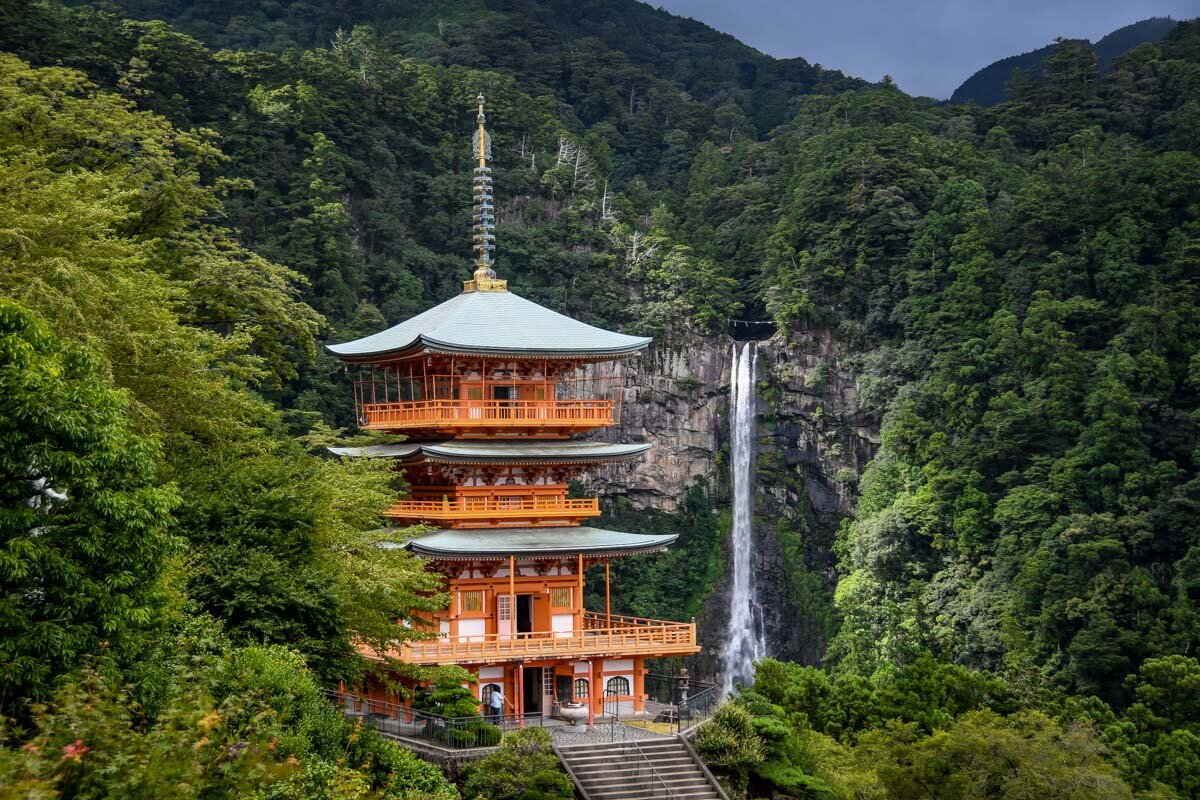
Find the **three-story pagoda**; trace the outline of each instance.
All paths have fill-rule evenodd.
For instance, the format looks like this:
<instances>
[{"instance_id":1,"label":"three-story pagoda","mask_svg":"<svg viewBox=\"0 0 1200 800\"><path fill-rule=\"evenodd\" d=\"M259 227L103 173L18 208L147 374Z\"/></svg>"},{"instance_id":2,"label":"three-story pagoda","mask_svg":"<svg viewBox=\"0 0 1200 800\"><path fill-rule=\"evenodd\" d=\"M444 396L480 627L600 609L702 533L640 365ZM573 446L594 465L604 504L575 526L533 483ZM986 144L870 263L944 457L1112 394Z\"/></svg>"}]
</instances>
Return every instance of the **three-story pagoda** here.
<instances>
[{"instance_id":1,"label":"three-story pagoda","mask_svg":"<svg viewBox=\"0 0 1200 800\"><path fill-rule=\"evenodd\" d=\"M441 529L412 539L406 546L444 576L451 607L435 615L438 638L404 643L395 655L412 664L460 664L477 676L481 703L501 686L514 714L551 714L560 702L587 702L590 714L642 712L645 658L697 653L694 624L612 615L607 563L613 558L664 551L676 536L623 533L584 524L601 513L597 498L569 498L568 482L592 468L639 457L650 445L594 443L576 436L620 421L624 361L646 348L651 340L592 327L513 294L493 269L495 219L489 162L491 146L480 96L474 143L474 228L475 272L458 296L385 331L327 348L343 361L362 368L355 386L355 406L361 428L405 435L402 444L334 450L335 454L393 458L411 488L410 497L396 502L387 514L398 525L425 523ZM583 608L585 570L597 563L605 563L605 610ZM371 688L368 694L383 701L382 689Z\"/></svg>"}]
</instances>

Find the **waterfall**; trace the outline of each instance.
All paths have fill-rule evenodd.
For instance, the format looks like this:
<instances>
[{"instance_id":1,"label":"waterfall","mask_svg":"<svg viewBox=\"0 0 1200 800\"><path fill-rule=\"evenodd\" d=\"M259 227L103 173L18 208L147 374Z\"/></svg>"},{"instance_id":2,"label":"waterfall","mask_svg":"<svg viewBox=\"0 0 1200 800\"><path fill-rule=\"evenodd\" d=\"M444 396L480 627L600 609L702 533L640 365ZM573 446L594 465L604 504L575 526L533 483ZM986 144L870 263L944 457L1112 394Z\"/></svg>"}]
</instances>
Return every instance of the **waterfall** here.
<instances>
[{"instance_id":1,"label":"waterfall","mask_svg":"<svg viewBox=\"0 0 1200 800\"><path fill-rule=\"evenodd\" d=\"M732 528L731 534L733 562L729 625L724 658L724 688L727 695L737 682L750 683L753 678L753 662L766 657L761 608L757 601L752 561L753 535L753 479L755 467L754 446L756 436L755 387L756 382L757 352L754 342L740 343L734 342L733 347L730 407L731 433L731 475L733 491Z\"/></svg>"}]
</instances>

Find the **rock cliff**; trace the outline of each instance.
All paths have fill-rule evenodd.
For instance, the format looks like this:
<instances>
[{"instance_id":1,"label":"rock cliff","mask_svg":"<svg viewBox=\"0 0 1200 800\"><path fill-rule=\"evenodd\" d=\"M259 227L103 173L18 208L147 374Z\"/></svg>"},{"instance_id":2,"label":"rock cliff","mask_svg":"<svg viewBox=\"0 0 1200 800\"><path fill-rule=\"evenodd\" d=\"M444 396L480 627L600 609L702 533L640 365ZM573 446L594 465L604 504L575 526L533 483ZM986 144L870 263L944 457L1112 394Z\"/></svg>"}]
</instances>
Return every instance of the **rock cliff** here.
<instances>
[{"instance_id":1,"label":"rock cliff","mask_svg":"<svg viewBox=\"0 0 1200 800\"><path fill-rule=\"evenodd\" d=\"M755 519L755 564L769 654L777 658L819 664L835 622L831 599L836 580L833 546L841 521L854 511L858 478L879 443L879 420L860 409L854 368L830 330L793 334L789 342L779 334L758 343L758 420ZM708 480L718 507L728 507L731 483L728 460L731 339L679 334L660 338L627 372L622 425L601 434L608 441L649 441L655 446L639 463L605 470L592 477L592 486L605 498L625 497L635 508L674 511L687 488L699 477ZM698 622L704 651L691 665L699 678L718 678L728 622L728 570L706 598Z\"/></svg>"}]
</instances>

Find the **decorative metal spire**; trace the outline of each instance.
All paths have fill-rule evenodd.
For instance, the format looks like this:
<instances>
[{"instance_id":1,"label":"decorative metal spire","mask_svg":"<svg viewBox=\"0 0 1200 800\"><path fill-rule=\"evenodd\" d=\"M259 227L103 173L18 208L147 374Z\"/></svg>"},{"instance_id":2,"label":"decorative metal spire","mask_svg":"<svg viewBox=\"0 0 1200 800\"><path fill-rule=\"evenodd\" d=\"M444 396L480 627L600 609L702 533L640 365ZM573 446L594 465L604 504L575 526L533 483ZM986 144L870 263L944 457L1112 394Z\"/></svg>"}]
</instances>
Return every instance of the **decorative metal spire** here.
<instances>
[{"instance_id":1,"label":"decorative metal spire","mask_svg":"<svg viewBox=\"0 0 1200 800\"><path fill-rule=\"evenodd\" d=\"M477 127L473 136L473 156L476 161L474 173L473 246L476 256L473 280L464 282L464 291L506 291L506 281L498 280L493 266L494 262L493 253L495 249L495 214L493 198L491 169L489 165L492 152L491 138L485 129L484 95L477 96Z\"/></svg>"}]
</instances>

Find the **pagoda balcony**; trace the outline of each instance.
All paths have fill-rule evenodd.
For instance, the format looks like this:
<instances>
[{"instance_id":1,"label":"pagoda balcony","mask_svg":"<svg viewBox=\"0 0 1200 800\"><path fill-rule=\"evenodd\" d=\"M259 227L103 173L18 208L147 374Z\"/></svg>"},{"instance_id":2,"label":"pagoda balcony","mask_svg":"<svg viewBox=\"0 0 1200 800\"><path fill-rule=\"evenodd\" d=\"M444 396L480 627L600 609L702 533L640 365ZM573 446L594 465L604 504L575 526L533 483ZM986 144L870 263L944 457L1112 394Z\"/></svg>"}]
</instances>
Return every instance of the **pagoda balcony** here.
<instances>
[{"instance_id":1,"label":"pagoda balcony","mask_svg":"<svg viewBox=\"0 0 1200 800\"><path fill-rule=\"evenodd\" d=\"M467 495L443 500L401 500L393 504L385 514L394 520L428 522L458 528L505 526L516 527L546 525L577 525L586 518L597 516L601 513L598 498L568 498L561 496L471 496Z\"/></svg>"},{"instance_id":2,"label":"pagoda balcony","mask_svg":"<svg viewBox=\"0 0 1200 800\"><path fill-rule=\"evenodd\" d=\"M614 425L616 421L614 401L601 399L544 400L466 400L442 399L379 403L365 403L361 405L361 422L364 429L398 431L420 429L448 432L452 434L500 432L521 429L540 429L563 435L573 432Z\"/></svg>"},{"instance_id":3,"label":"pagoda balcony","mask_svg":"<svg viewBox=\"0 0 1200 800\"><path fill-rule=\"evenodd\" d=\"M453 663L468 664L537 658L572 659L688 655L698 652L695 624L584 612L583 630L464 636L405 642L394 655L405 663L427 665Z\"/></svg>"}]
</instances>

